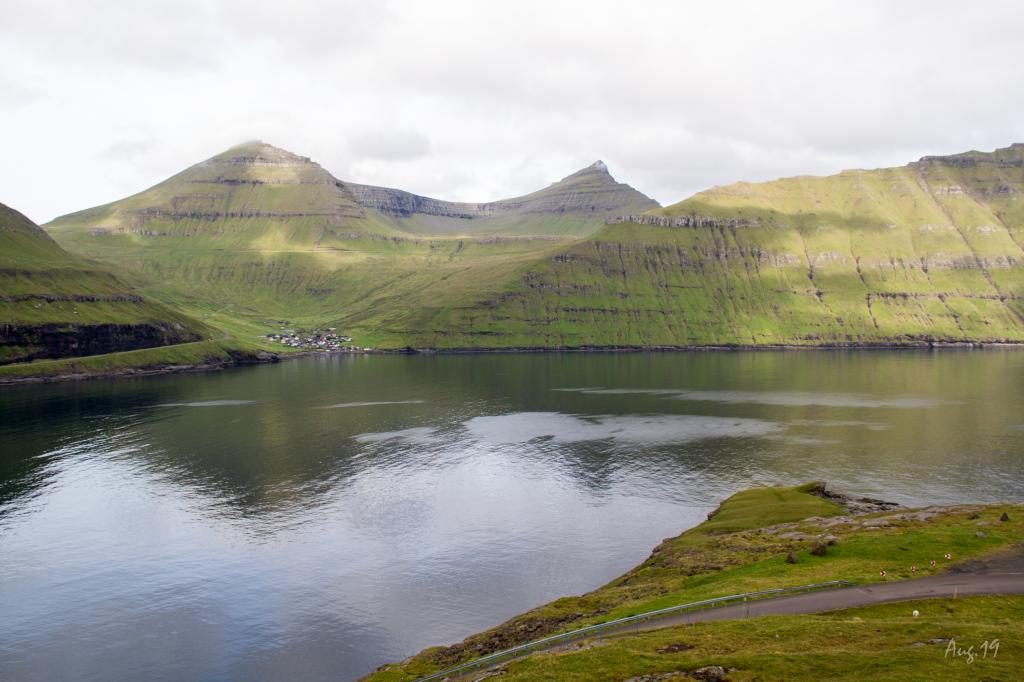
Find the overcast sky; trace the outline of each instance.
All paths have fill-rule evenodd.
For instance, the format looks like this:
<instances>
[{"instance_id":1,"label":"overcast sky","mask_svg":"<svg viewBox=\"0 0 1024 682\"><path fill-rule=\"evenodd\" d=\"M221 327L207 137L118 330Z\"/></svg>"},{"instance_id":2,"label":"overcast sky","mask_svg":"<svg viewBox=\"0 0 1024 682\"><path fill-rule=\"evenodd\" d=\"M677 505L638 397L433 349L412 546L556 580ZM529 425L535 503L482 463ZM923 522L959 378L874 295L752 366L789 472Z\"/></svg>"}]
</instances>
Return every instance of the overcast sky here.
<instances>
[{"instance_id":1,"label":"overcast sky","mask_svg":"<svg viewBox=\"0 0 1024 682\"><path fill-rule=\"evenodd\" d=\"M715 184L906 163L924 154L995 148L1024 140L1024 2L644 2L637 1L367 2L276 0L152 2L3 0L0 28L0 200L43 222L67 212L122 198L241 141L257 138L314 159L341 179L392 186L448 200L490 200L532 191L602 158L615 176L667 204Z\"/></svg>"}]
</instances>

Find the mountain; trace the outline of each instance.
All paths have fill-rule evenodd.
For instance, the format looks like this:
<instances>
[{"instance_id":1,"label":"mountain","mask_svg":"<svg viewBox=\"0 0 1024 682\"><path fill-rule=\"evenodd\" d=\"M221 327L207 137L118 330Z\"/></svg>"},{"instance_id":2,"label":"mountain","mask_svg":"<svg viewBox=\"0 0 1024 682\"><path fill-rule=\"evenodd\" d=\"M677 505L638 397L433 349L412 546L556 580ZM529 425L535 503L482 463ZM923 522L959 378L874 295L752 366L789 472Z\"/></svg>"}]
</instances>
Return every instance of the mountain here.
<instances>
[{"instance_id":1,"label":"mountain","mask_svg":"<svg viewBox=\"0 0 1024 682\"><path fill-rule=\"evenodd\" d=\"M481 295L498 291L528 263L543 258L573 240L601 229L611 216L658 207L657 203L611 177L600 161L533 194L501 201L475 204L447 202L396 190L342 182L311 160L260 142L252 142L233 148L193 166L147 190L117 202L60 217L45 227L60 243L73 252L127 268L150 283L148 291L180 301L199 295L208 309L227 311L247 329L266 328L268 320L313 326L330 321L361 334L363 344L400 344L406 333L440 311L474 304Z\"/></svg>"},{"instance_id":2,"label":"mountain","mask_svg":"<svg viewBox=\"0 0 1024 682\"><path fill-rule=\"evenodd\" d=\"M0 203L0 365L35 359L92 355L160 346L198 340L204 328L201 324L143 296L112 272L67 253L41 229L19 212Z\"/></svg>"},{"instance_id":3,"label":"mountain","mask_svg":"<svg viewBox=\"0 0 1024 682\"><path fill-rule=\"evenodd\" d=\"M60 217L47 226L55 234L83 228L93 237L124 235L139 237L202 237L216 240L221 248L266 248L305 250L360 236L463 235L502 233L532 235L581 234L599 229L610 216L658 208L657 203L629 186L615 181L600 161L532 194L488 203L461 203L432 199L400 190L339 181L312 160L261 142L250 142L233 148L193 166L147 190L120 201Z\"/></svg>"},{"instance_id":4,"label":"mountain","mask_svg":"<svg viewBox=\"0 0 1024 682\"><path fill-rule=\"evenodd\" d=\"M47 227L57 233L83 227L91 237L129 236L135 240L192 237L216 240L220 248L250 248L261 243L300 250L312 248L339 227L360 232L390 234L390 230L380 216L370 215L337 180L312 160L260 142L252 142L235 147L186 169L151 188L122 200L58 218Z\"/></svg>"},{"instance_id":5,"label":"mountain","mask_svg":"<svg viewBox=\"0 0 1024 682\"><path fill-rule=\"evenodd\" d=\"M1024 145L1017 144L991 153L971 152L949 156L931 156L899 168L847 171L830 177L798 177L757 184L741 183L708 190L667 208L625 217L587 239L531 266L505 289L468 308L446 311L421 330L414 345L467 345L551 347L606 346L908 344L975 342L1024 342Z\"/></svg>"},{"instance_id":6,"label":"mountain","mask_svg":"<svg viewBox=\"0 0 1024 682\"><path fill-rule=\"evenodd\" d=\"M227 323L255 333L277 324L338 327L363 346L437 348L520 348L763 345L916 345L941 343L1024 342L1024 144L995 151L928 157L898 168L846 171L830 177L801 177L713 188L665 209L613 178L600 161L537 192L513 199L475 204L439 201L402 191L339 181L310 160L258 142L233 148L129 199L57 219L46 227L68 250L131 269L153 294L177 301L193 296Z\"/></svg>"},{"instance_id":7,"label":"mountain","mask_svg":"<svg viewBox=\"0 0 1024 682\"><path fill-rule=\"evenodd\" d=\"M658 203L628 185L616 182L602 161L597 162L543 189L521 197L486 203L462 203L443 201L420 196L400 190L347 183L346 187L361 205L375 209L393 220L401 229L418 234L586 234L602 227L606 219L624 213L641 212L659 207Z\"/></svg>"}]
</instances>

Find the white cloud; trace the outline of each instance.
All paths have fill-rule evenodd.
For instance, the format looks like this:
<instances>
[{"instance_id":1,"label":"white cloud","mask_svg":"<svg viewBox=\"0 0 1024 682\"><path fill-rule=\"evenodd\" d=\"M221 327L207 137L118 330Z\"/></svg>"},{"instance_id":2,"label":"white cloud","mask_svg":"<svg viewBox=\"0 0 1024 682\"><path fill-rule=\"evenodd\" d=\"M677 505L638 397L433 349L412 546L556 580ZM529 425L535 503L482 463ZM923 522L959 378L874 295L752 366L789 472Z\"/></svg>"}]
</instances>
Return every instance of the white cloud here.
<instances>
[{"instance_id":1,"label":"white cloud","mask_svg":"<svg viewBox=\"0 0 1024 682\"><path fill-rule=\"evenodd\" d=\"M349 149L355 158L361 158L391 161L411 160L425 156L430 152L431 147L429 139L419 133L411 131L395 131L376 129L352 135L349 139Z\"/></svg>"},{"instance_id":2,"label":"white cloud","mask_svg":"<svg viewBox=\"0 0 1024 682\"><path fill-rule=\"evenodd\" d=\"M669 204L709 185L904 163L924 154L990 149L1024 139L1024 91L1017 72L1023 59L1024 6L1010 2L988 2L983 11L955 2L818 1L693 3L580 1L459 2L203 1L142 3L15 0L5 3L0 37L0 140L7 156L0 172L1 200L41 220L133 193L244 139L258 138L311 157L343 179L393 186L455 200L487 200L529 192L601 157L618 178Z\"/></svg>"}]
</instances>

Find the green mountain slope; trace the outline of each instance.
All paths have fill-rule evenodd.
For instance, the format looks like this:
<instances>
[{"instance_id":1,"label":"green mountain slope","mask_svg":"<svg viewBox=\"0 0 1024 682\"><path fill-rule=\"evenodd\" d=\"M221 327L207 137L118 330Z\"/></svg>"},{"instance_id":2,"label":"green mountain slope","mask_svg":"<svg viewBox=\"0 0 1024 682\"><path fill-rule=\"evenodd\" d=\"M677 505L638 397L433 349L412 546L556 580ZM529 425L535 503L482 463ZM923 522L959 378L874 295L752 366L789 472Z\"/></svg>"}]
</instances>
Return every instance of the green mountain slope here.
<instances>
[{"instance_id":1,"label":"green mountain slope","mask_svg":"<svg viewBox=\"0 0 1024 682\"><path fill-rule=\"evenodd\" d=\"M901 168L845 172L829 177L799 177L758 184L741 183L709 190L670 207L627 218L525 270L513 285L469 308L441 311L419 331L415 345L485 345L493 347L628 346L750 344L913 344L939 342L1023 342L1024 333L1024 144L988 153L971 152L947 157L927 157Z\"/></svg>"},{"instance_id":2,"label":"green mountain slope","mask_svg":"<svg viewBox=\"0 0 1024 682\"><path fill-rule=\"evenodd\" d=\"M56 233L84 226L92 237L125 238L137 243L146 239L205 238L215 240L219 248L271 250L278 248L297 250L313 248L323 240L338 237L334 230L342 226L351 232L374 234L397 234L383 218L365 210L329 173L307 158L258 142L252 142L235 147L195 165L140 193L112 203L60 217L48 225L49 230Z\"/></svg>"},{"instance_id":3,"label":"green mountain slope","mask_svg":"<svg viewBox=\"0 0 1024 682\"><path fill-rule=\"evenodd\" d=\"M364 344L404 346L408 330L439 310L466 307L515 280L523 267L564 247L576 235L599 230L609 216L658 206L655 202L625 185L617 184L600 162L526 197L485 204L455 204L388 189L342 183L310 160L259 142L241 145L194 166L145 191L121 201L58 218L46 228L68 250L132 270L147 281L145 290L168 298L185 309L235 331L266 329L274 319L309 326L333 322Z\"/></svg>"},{"instance_id":4,"label":"green mountain slope","mask_svg":"<svg viewBox=\"0 0 1024 682\"><path fill-rule=\"evenodd\" d=\"M13 209L0 204L0 364L36 359L91 355L153 347L198 340L205 326L144 297L113 273L69 254L27 218Z\"/></svg>"}]
</instances>

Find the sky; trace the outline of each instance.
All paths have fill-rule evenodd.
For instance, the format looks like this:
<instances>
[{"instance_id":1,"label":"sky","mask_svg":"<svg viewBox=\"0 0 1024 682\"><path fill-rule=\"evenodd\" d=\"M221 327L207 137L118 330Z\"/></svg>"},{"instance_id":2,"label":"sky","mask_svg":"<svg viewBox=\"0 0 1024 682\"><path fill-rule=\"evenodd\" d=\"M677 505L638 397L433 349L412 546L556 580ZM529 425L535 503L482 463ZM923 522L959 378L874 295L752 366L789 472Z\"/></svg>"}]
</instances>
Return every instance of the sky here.
<instances>
[{"instance_id":1,"label":"sky","mask_svg":"<svg viewBox=\"0 0 1024 682\"><path fill-rule=\"evenodd\" d=\"M1024 39L1024 3L927 1L689 2L517 0L510 2L279 0L216 1L4 0L0 37L0 200L39 221L131 195L233 145L256 138L314 159L340 179L396 187L437 198L465 201L492 200L534 191L601 158L615 176L667 205L714 185L905 164L924 155L995 149L1024 139Z\"/></svg>"}]
</instances>

